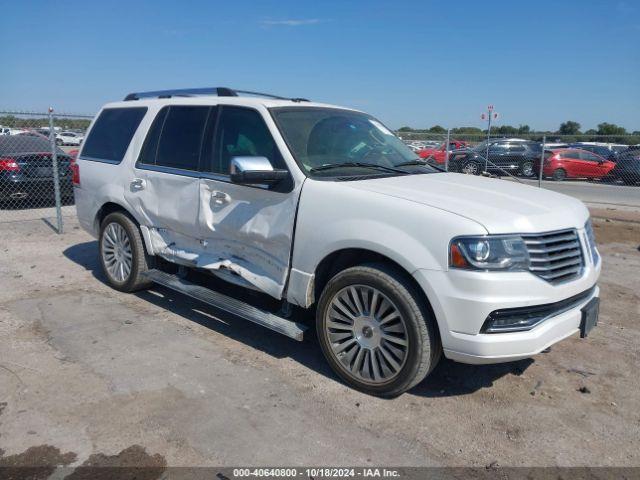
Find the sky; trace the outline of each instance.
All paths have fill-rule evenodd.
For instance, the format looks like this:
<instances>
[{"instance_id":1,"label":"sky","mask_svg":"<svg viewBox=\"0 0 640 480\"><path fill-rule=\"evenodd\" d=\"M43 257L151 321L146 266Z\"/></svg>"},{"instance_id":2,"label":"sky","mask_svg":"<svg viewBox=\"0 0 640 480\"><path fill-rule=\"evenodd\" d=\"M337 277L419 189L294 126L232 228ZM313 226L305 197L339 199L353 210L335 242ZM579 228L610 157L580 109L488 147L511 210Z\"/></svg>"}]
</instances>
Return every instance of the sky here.
<instances>
[{"instance_id":1,"label":"sky","mask_svg":"<svg viewBox=\"0 0 640 480\"><path fill-rule=\"evenodd\" d=\"M500 115L498 125L527 124L538 130L556 130L562 121L577 120L585 130L605 121L626 127L629 131L640 130L640 4L639 0L489 1L370 1L328 0L230 1L196 0L116 1L0 0L0 110L44 110L51 105L59 112L94 114L105 102L122 99L128 92L176 88L220 86L268 92L353 107L370 112L394 129L406 125L421 129L437 124L447 127L484 126L480 116L490 103Z\"/></svg>"}]
</instances>

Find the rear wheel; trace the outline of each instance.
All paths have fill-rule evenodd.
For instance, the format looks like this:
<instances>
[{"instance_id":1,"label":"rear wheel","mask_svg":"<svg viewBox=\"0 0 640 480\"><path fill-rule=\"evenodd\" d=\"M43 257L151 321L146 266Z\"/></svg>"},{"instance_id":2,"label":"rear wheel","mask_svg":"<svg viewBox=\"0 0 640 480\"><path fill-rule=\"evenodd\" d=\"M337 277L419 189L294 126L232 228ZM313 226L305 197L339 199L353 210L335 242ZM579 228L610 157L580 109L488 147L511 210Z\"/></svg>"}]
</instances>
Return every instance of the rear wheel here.
<instances>
[{"instance_id":1,"label":"rear wheel","mask_svg":"<svg viewBox=\"0 0 640 480\"><path fill-rule=\"evenodd\" d=\"M115 212L106 216L101 225L100 243L100 258L104 273L110 286L120 291L131 292L148 287L152 283L142 276L149 268L150 259L145 250L140 232L138 227L129 216L122 212Z\"/></svg>"},{"instance_id":2,"label":"rear wheel","mask_svg":"<svg viewBox=\"0 0 640 480\"><path fill-rule=\"evenodd\" d=\"M534 166L533 162L529 161L525 161L521 166L521 174L525 177L530 177L534 175Z\"/></svg>"},{"instance_id":3,"label":"rear wheel","mask_svg":"<svg viewBox=\"0 0 640 480\"><path fill-rule=\"evenodd\" d=\"M555 170L554 169L552 176L553 180L557 181L561 181L565 180L567 175L565 170L560 168Z\"/></svg>"},{"instance_id":4,"label":"rear wheel","mask_svg":"<svg viewBox=\"0 0 640 480\"><path fill-rule=\"evenodd\" d=\"M415 289L400 273L384 265L372 264L349 268L339 273L329 281L322 294L318 305L316 322L320 344L327 361L333 369L345 382L359 390L379 396L396 396L406 391L424 379L437 363L442 353L434 319Z\"/></svg>"}]
</instances>

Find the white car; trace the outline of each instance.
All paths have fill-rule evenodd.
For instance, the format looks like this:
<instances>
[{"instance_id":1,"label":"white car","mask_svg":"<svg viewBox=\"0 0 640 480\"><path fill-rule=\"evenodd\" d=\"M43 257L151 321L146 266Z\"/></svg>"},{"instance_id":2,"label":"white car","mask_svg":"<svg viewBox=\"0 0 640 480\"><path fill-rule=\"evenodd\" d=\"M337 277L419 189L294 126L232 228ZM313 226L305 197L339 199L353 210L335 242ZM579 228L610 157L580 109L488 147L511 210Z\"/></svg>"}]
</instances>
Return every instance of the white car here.
<instances>
[{"instance_id":1,"label":"white car","mask_svg":"<svg viewBox=\"0 0 640 480\"><path fill-rule=\"evenodd\" d=\"M83 142L84 136L75 132L65 131L67 132L56 133L56 142L61 145L79 146Z\"/></svg>"},{"instance_id":2,"label":"white car","mask_svg":"<svg viewBox=\"0 0 640 480\"><path fill-rule=\"evenodd\" d=\"M427 165L379 121L365 113L341 107L265 95L258 97L225 88L138 93L104 107L93 121L73 169L78 218L83 228L99 239L100 258L107 282L117 290L131 292L157 283L299 340L303 337L312 310L319 343L328 362L340 378L357 389L383 396L396 396L420 382L431 372L442 355L457 361L476 364L511 361L529 357L574 334L587 335L598 319L600 261L587 209L580 201L551 191L500 180L443 172Z\"/></svg>"}]
</instances>

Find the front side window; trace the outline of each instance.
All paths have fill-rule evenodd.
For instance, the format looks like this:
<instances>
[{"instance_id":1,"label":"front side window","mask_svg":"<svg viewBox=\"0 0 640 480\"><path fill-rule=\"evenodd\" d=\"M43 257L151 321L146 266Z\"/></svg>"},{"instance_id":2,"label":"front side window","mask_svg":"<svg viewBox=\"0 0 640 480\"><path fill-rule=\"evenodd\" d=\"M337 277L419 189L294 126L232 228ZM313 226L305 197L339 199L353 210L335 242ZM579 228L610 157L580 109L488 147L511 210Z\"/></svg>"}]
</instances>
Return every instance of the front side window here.
<instances>
[{"instance_id":1,"label":"front side window","mask_svg":"<svg viewBox=\"0 0 640 480\"><path fill-rule=\"evenodd\" d=\"M213 156L211 169L214 173L229 174L231 159L237 156L257 156L266 157L275 169L286 169L285 165L279 150L260 113L250 108L223 106L218 121L218 125L215 143L216 147Z\"/></svg>"},{"instance_id":2,"label":"front side window","mask_svg":"<svg viewBox=\"0 0 640 480\"><path fill-rule=\"evenodd\" d=\"M580 154L580 159L583 160L593 162L598 162L599 158L594 154L588 151L581 151Z\"/></svg>"},{"instance_id":3,"label":"front side window","mask_svg":"<svg viewBox=\"0 0 640 480\"><path fill-rule=\"evenodd\" d=\"M371 116L357 112L330 108L310 107L301 107L291 108L271 108L272 114L294 157L305 173L315 175L322 171L331 172L332 175L344 173L345 168L358 168L358 174L371 173L379 173L383 168L391 172L408 173L394 168L408 164L422 162L416 154L381 123ZM420 173L435 172L434 167L420 166ZM334 166L336 172L324 168ZM340 165L345 166L340 172ZM367 168L368 165L378 168Z\"/></svg>"},{"instance_id":4,"label":"front side window","mask_svg":"<svg viewBox=\"0 0 640 480\"><path fill-rule=\"evenodd\" d=\"M116 163L121 162L132 138L147 110L147 107L130 107L128 108L111 108L103 109L91 130L89 135L84 144L81 156L87 158Z\"/></svg>"}]
</instances>

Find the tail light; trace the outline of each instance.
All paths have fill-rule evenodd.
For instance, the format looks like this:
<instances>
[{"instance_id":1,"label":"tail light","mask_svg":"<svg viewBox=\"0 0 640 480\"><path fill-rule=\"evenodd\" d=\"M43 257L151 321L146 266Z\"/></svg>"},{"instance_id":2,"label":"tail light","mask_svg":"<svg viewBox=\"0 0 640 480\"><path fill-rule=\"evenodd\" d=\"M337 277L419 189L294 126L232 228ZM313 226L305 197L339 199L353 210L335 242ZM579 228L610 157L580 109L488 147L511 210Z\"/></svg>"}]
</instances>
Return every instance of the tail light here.
<instances>
[{"instance_id":1,"label":"tail light","mask_svg":"<svg viewBox=\"0 0 640 480\"><path fill-rule=\"evenodd\" d=\"M0 171L5 171L16 172L20 171L20 167L14 158L0 158Z\"/></svg>"},{"instance_id":2,"label":"tail light","mask_svg":"<svg viewBox=\"0 0 640 480\"><path fill-rule=\"evenodd\" d=\"M80 173L79 166L77 163L75 158L71 158L70 160L70 164L69 166L72 173L72 183L75 185L79 186L80 184Z\"/></svg>"}]
</instances>

